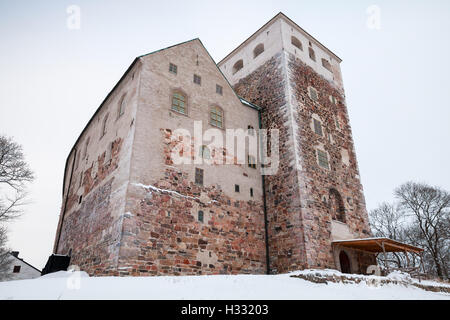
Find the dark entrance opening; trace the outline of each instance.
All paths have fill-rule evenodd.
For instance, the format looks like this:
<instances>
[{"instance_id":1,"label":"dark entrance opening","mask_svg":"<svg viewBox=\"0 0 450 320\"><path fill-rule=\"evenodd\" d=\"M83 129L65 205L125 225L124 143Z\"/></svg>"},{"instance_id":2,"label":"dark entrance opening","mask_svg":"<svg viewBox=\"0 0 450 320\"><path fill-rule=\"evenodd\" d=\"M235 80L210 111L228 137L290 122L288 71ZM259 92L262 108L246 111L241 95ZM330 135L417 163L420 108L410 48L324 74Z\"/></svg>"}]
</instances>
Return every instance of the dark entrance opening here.
<instances>
[{"instance_id":1,"label":"dark entrance opening","mask_svg":"<svg viewBox=\"0 0 450 320\"><path fill-rule=\"evenodd\" d=\"M339 256L341 271L343 273L351 273L350 261L348 255L343 251L341 251Z\"/></svg>"}]
</instances>

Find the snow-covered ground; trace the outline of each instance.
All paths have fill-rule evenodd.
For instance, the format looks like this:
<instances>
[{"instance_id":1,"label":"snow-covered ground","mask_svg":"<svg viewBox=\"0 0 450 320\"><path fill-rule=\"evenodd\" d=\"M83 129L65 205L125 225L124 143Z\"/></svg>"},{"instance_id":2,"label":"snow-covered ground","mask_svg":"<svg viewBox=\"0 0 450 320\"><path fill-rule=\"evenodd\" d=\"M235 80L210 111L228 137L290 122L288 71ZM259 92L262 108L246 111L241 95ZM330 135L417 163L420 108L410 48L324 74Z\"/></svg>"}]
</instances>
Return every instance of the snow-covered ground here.
<instances>
[{"instance_id":1,"label":"snow-covered ground","mask_svg":"<svg viewBox=\"0 0 450 320\"><path fill-rule=\"evenodd\" d=\"M290 276L313 274L327 276L343 276L338 271L330 270L305 270L281 275L225 275L203 276L172 276L150 277L89 277L85 272L58 272L35 279L4 282L0 283L0 299L151 299L187 299L191 300L202 299L222 300L297 299L445 299L450 300L450 294L426 291L410 285L385 284L380 286L367 284L368 276L358 283L315 283ZM384 279L404 280L402 275L393 274ZM440 285L436 283L422 281L422 284L429 284ZM383 277L371 277L372 281ZM358 278L363 276L351 275ZM440 286L449 286L444 284Z\"/></svg>"}]
</instances>

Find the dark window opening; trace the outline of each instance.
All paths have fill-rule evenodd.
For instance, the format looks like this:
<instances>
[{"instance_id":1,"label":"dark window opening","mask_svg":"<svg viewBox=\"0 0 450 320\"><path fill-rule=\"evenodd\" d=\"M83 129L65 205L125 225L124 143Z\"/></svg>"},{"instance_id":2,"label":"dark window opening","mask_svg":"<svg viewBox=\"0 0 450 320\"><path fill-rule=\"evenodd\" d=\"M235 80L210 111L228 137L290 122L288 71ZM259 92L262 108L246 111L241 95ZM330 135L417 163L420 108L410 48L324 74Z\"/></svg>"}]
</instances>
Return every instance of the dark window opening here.
<instances>
[{"instance_id":1,"label":"dark window opening","mask_svg":"<svg viewBox=\"0 0 450 320\"><path fill-rule=\"evenodd\" d=\"M199 85L201 85L201 77L195 74L194 75L194 81L193 79L194 83L195 83Z\"/></svg>"},{"instance_id":2,"label":"dark window opening","mask_svg":"<svg viewBox=\"0 0 450 320\"><path fill-rule=\"evenodd\" d=\"M235 184L235 192L240 192L240 188L239 185Z\"/></svg>"},{"instance_id":3,"label":"dark window opening","mask_svg":"<svg viewBox=\"0 0 450 320\"><path fill-rule=\"evenodd\" d=\"M253 188L250 188L250 196L253 197Z\"/></svg>"},{"instance_id":4,"label":"dark window opening","mask_svg":"<svg viewBox=\"0 0 450 320\"><path fill-rule=\"evenodd\" d=\"M223 90L222 86L216 84L216 93L220 94L221 95L223 94Z\"/></svg>"},{"instance_id":5,"label":"dark window opening","mask_svg":"<svg viewBox=\"0 0 450 320\"><path fill-rule=\"evenodd\" d=\"M171 63L169 65L169 71L172 73L177 74L177 66Z\"/></svg>"},{"instance_id":6,"label":"dark window opening","mask_svg":"<svg viewBox=\"0 0 450 320\"><path fill-rule=\"evenodd\" d=\"M13 273L20 273L21 267L22 266L14 266L13 271Z\"/></svg>"},{"instance_id":7,"label":"dark window opening","mask_svg":"<svg viewBox=\"0 0 450 320\"><path fill-rule=\"evenodd\" d=\"M195 182L196 184L204 186L203 185L203 169L195 168Z\"/></svg>"},{"instance_id":8,"label":"dark window opening","mask_svg":"<svg viewBox=\"0 0 450 320\"><path fill-rule=\"evenodd\" d=\"M198 211L198 221L200 222L204 222L204 215L203 211L199 210L201 211Z\"/></svg>"}]
</instances>

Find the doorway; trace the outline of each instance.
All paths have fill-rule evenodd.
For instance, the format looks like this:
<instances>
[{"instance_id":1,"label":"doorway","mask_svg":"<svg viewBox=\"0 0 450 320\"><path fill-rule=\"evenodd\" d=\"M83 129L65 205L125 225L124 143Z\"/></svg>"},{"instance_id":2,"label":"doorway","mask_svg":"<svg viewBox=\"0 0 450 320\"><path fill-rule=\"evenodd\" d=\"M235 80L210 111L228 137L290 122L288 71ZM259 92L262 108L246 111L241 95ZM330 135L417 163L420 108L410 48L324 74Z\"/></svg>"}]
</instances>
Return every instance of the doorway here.
<instances>
[{"instance_id":1,"label":"doorway","mask_svg":"<svg viewBox=\"0 0 450 320\"><path fill-rule=\"evenodd\" d=\"M347 254L343 251L341 251L339 255L340 266L342 274L343 273L351 273L351 269L350 260Z\"/></svg>"}]
</instances>

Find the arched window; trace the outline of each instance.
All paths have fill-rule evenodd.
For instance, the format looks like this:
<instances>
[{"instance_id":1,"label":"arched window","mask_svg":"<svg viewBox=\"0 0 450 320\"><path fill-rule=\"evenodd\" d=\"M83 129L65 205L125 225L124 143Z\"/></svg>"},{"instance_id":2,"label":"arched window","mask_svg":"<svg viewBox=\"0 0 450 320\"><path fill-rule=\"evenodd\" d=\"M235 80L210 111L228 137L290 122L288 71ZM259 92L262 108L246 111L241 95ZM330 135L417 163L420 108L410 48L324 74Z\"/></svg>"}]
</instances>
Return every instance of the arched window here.
<instances>
[{"instance_id":1,"label":"arched window","mask_svg":"<svg viewBox=\"0 0 450 320\"><path fill-rule=\"evenodd\" d=\"M100 138L101 138L106 134L107 130L107 126L106 126L108 118L108 113L104 118L102 125L101 134Z\"/></svg>"},{"instance_id":2,"label":"arched window","mask_svg":"<svg viewBox=\"0 0 450 320\"><path fill-rule=\"evenodd\" d=\"M125 112L126 104L125 100L126 94L124 94L121 99L119 103L118 114L117 118L121 117L124 113Z\"/></svg>"},{"instance_id":3,"label":"arched window","mask_svg":"<svg viewBox=\"0 0 450 320\"><path fill-rule=\"evenodd\" d=\"M88 157L87 156L87 154L88 146L90 141L90 137L88 137L86 143L85 142L84 154L84 158Z\"/></svg>"},{"instance_id":4,"label":"arched window","mask_svg":"<svg viewBox=\"0 0 450 320\"><path fill-rule=\"evenodd\" d=\"M316 58L314 50L310 47L309 48L309 57L314 61L316 61Z\"/></svg>"},{"instance_id":5,"label":"arched window","mask_svg":"<svg viewBox=\"0 0 450 320\"><path fill-rule=\"evenodd\" d=\"M178 91L176 91L173 93L172 100L172 104L171 109L179 113L187 115L186 96L182 93Z\"/></svg>"},{"instance_id":6,"label":"arched window","mask_svg":"<svg viewBox=\"0 0 450 320\"><path fill-rule=\"evenodd\" d=\"M255 58L263 52L264 52L264 44L261 43L259 44L255 47L253 51L254 57Z\"/></svg>"},{"instance_id":7,"label":"arched window","mask_svg":"<svg viewBox=\"0 0 450 320\"><path fill-rule=\"evenodd\" d=\"M223 111L220 107L216 106L215 106L211 108L210 115L210 124L217 127L222 128L223 128Z\"/></svg>"},{"instance_id":8,"label":"arched window","mask_svg":"<svg viewBox=\"0 0 450 320\"><path fill-rule=\"evenodd\" d=\"M329 197L330 195L330 201L329 205L331 210L332 215L332 219L335 220L345 223L345 208L344 203L340 194L336 189L332 188L331 187Z\"/></svg>"},{"instance_id":9,"label":"arched window","mask_svg":"<svg viewBox=\"0 0 450 320\"><path fill-rule=\"evenodd\" d=\"M303 47L301 41L294 36L291 36L291 44L298 48L299 49L303 51Z\"/></svg>"},{"instance_id":10,"label":"arched window","mask_svg":"<svg viewBox=\"0 0 450 320\"><path fill-rule=\"evenodd\" d=\"M241 59L237 61L233 66L233 67L232 71L233 75L241 69L243 68L243 60Z\"/></svg>"}]
</instances>

